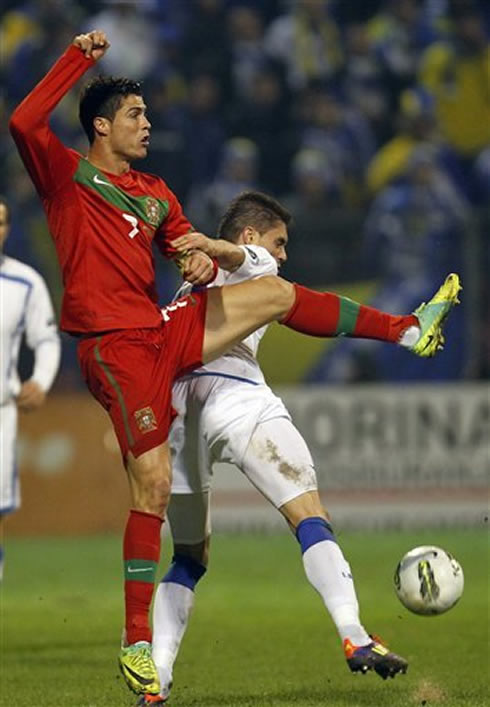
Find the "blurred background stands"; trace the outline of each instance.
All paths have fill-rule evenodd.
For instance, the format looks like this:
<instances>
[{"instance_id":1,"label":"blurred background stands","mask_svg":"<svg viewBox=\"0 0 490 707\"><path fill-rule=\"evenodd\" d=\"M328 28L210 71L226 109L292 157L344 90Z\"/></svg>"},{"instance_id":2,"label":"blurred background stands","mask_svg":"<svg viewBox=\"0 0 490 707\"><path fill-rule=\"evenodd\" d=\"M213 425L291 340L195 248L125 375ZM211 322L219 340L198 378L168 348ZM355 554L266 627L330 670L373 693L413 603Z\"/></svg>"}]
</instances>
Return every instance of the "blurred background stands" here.
<instances>
[{"instance_id":1,"label":"blurred background stands","mask_svg":"<svg viewBox=\"0 0 490 707\"><path fill-rule=\"evenodd\" d=\"M302 380L398 380L402 374L412 380L489 378L490 324L488 280L490 207L490 6L479 0L370 0L346 3L339 0L84 0L28 0L24 2L4 1L0 26L2 95L0 102L0 156L6 168L0 173L0 188L11 204L13 225L8 251L42 271L59 306L62 291L56 259L38 199L14 149L5 124L14 107L50 67L75 35L96 26L109 32L112 47L97 70L143 79L153 128L151 151L141 168L162 175L177 194L196 227L213 235L226 202L244 188L260 188L282 199L294 215L285 277L318 287L344 286L389 311L406 311L427 296L447 270L461 271L465 283L464 304L451 320L451 341L437 368L399 362L396 349L345 341L322 352L302 375ZM59 137L83 152L87 147L77 120L77 90L64 99L52 118ZM72 340L65 336L64 359L58 389L81 386ZM178 278L173 266L156 258L161 300L169 300Z\"/></svg>"}]
</instances>

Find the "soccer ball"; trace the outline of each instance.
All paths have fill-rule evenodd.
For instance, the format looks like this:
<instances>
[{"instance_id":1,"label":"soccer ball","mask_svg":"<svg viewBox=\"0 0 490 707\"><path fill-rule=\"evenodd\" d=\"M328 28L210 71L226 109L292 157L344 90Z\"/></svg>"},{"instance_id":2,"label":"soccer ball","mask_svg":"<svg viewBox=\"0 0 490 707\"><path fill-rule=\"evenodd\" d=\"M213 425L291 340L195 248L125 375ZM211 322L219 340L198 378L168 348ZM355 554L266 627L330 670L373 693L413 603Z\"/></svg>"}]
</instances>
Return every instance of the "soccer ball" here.
<instances>
[{"instance_id":1,"label":"soccer ball","mask_svg":"<svg viewBox=\"0 0 490 707\"><path fill-rule=\"evenodd\" d=\"M446 551L436 546L420 546L411 550L404 555L396 568L394 580L396 594L403 605L412 612L422 615L435 615L444 613L456 604L463 592L464 584L464 577L461 565Z\"/></svg>"}]
</instances>

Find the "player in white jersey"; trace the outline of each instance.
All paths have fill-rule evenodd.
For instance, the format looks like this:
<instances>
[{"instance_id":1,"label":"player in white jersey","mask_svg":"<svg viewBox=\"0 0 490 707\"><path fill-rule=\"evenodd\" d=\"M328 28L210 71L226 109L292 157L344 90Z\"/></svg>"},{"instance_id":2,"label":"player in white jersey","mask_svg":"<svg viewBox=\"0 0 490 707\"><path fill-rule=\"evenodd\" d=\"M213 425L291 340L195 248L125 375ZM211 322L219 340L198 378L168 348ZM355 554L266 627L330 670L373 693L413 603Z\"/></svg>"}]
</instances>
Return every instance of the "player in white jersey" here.
<instances>
[{"instance_id":1,"label":"player in white jersey","mask_svg":"<svg viewBox=\"0 0 490 707\"><path fill-rule=\"evenodd\" d=\"M228 462L237 466L260 492L282 513L301 545L305 573L312 586L320 593L341 637L349 667L354 671L374 670L383 677L406 671L407 663L370 637L360 622L358 604L350 569L336 541L328 516L319 498L313 460L305 442L293 423L285 406L267 385L256 357L258 346L267 327L263 327L236 346L227 354L193 372L174 384L173 406L178 414L170 435L173 470L172 497L168 512L174 545L173 563L156 590L153 613L153 658L158 670L161 686L161 696L144 695L137 704L164 704L170 691L173 667L194 601L194 587L206 570L211 530L210 513L210 488L212 467L215 462ZM194 234L189 244L217 257L221 269L213 285L230 285L252 278L275 274L286 259L288 213L276 200L257 192L245 192L232 202L221 223L218 241ZM197 428L187 445L186 429L194 423Z\"/></svg>"},{"instance_id":2,"label":"player in white jersey","mask_svg":"<svg viewBox=\"0 0 490 707\"><path fill-rule=\"evenodd\" d=\"M44 280L33 268L3 254L3 245L7 237L9 228L9 212L7 202L0 196L0 339L1 343L0 374L0 580L3 570L2 526L4 516L18 509L20 505L20 491L15 458L18 410L30 412L41 406L58 370L60 358L60 341L50 297ZM34 366L32 374L28 380L21 382L17 370L21 341L25 334L27 345L34 351Z\"/></svg>"}]
</instances>

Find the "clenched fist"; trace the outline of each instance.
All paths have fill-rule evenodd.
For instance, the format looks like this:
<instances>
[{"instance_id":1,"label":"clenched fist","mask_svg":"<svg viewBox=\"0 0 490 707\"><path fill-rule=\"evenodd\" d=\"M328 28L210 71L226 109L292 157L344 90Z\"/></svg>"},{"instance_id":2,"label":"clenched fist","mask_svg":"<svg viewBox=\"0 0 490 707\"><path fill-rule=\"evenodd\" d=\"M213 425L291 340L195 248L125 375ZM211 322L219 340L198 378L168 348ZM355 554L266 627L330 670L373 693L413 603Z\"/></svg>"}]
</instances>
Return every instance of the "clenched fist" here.
<instances>
[{"instance_id":1,"label":"clenched fist","mask_svg":"<svg viewBox=\"0 0 490 707\"><path fill-rule=\"evenodd\" d=\"M89 33L76 36L73 41L73 45L79 48L79 49L84 52L86 58L91 58L95 61L97 61L103 56L110 46L106 34L102 31L95 30Z\"/></svg>"}]
</instances>

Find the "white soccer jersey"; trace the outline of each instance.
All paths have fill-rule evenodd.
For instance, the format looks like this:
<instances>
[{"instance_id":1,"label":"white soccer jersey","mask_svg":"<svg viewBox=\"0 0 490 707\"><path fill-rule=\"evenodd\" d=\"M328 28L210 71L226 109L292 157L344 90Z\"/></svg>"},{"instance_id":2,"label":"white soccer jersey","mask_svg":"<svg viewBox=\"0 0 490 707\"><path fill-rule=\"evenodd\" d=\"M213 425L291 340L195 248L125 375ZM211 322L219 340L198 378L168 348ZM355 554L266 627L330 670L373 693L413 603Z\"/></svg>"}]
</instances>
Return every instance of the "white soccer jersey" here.
<instances>
[{"instance_id":1,"label":"white soccer jersey","mask_svg":"<svg viewBox=\"0 0 490 707\"><path fill-rule=\"evenodd\" d=\"M169 439L172 452L173 470L172 494L196 493L209 488L211 469L215 461L233 463L243 470L256 486L277 506L301 493L316 487L312 460L305 444L290 422L290 415L280 398L276 396L266 383L256 357L259 344L268 326L264 326L238 344L228 353L194 371L174 384L172 405L179 414L172 426ZM265 461L262 465L270 480L252 478L245 468L245 453L258 426L277 419L285 419L289 424L288 433L299 453L295 455L288 449L289 456L295 459L296 466L305 470L300 479L293 481L280 474L272 474ZM266 275L277 274L277 264L267 250L259 246L242 246L246 257L241 267L232 273L220 270L213 285L232 284ZM198 427L194 436L197 440L197 449L188 449L185 444L188 426L193 424L196 419Z\"/></svg>"},{"instance_id":2,"label":"white soccer jersey","mask_svg":"<svg viewBox=\"0 0 490 707\"><path fill-rule=\"evenodd\" d=\"M60 342L53 309L47 288L42 277L31 267L7 256L1 256L0 271L0 327L1 349L0 372L0 404L4 404L15 397L19 392L21 386L17 371L18 357L22 336L25 332L27 344L34 351L35 361L32 377L46 392L50 387L58 369L60 357Z\"/></svg>"},{"instance_id":3,"label":"white soccer jersey","mask_svg":"<svg viewBox=\"0 0 490 707\"><path fill-rule=\"evenodd\" d=\"M15 461L15 447L17 431L17 409L15 398L20 391L21 385L17 370L20 345L24 332L28 346L34 350L34 368L31 379L37 382L45 392L49 389L58 369L60 358L60 343L51 302L47 288L41 276L29 266L9 257L0 255L0 432L0 515L13 511L20 506L20 493Z\"/></svg>"},{"instance_id":4,"label":"white soccer jersey","mask_svg":"<svg viewBox=\"0 0 490 707\"><path fill-rule=\"evenodd\" d=\"M260 342L267 329L267 324L251 334L226 354L192 372L189 377L208 377L217 375L234 379L243 379L250 382L265 383L264 377L256 358L257 353ZM236 284L248 280L268 275L277 275L278 271L277 263L270 253L263 246L248 245L239 247L245 252L245 259L238 269L231 273L220 268L216 277L210 287ZM205 380L203 380L202 391L203 395L207 397ZM179 296L186 292L185 286L176 294ZM199 391L195 389L195 395Z\"/></svg>"}]
</instances>

